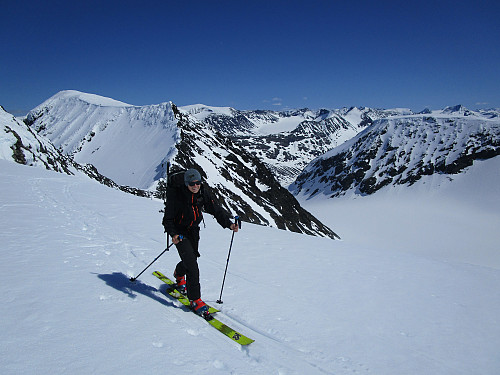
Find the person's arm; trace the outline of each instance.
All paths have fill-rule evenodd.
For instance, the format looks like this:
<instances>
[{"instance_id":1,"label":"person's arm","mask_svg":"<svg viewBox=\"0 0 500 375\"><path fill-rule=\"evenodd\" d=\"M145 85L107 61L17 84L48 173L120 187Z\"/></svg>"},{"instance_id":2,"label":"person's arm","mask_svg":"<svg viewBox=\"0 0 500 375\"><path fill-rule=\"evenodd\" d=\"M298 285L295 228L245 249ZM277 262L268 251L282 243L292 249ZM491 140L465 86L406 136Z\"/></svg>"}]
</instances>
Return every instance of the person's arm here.
<instances>
[{"instance_id":1,"label":"person's arm","mask_svg":"<svg viewBox=\"0 0 500 375\"><path fill-rule=\"evenodd\" d=\"M206 212L214 216L219 224L224 228L228 228L234 231L237 231L237 224L235 229L235 224L231 220L232 218L213 197L211 193L205 188L203 192L204 196L203 198L204 200L204 208Z\"/></svg>"}]
</instances>

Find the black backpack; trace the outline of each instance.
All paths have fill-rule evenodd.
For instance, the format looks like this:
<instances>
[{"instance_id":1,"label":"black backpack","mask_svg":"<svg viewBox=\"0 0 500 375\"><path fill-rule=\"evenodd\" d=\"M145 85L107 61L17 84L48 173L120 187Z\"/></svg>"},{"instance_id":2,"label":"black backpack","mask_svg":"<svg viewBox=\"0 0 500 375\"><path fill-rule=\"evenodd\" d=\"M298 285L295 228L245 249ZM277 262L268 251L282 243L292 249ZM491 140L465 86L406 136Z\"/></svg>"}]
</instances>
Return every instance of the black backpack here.
<instances>
[{"instance_id":1,"label":"black backpack","mask_svg":"<svg viewBox=\"0 0 500 375\"><path fill-rule=\"evenodd\" d=\"M185 169L181 169L170 173L170 172L167 171L167 189L177 189L182 187L185 186L184 177L184 175L186 171ZM167 200L168 198L168 192L167 194Z\"/></svg>"},{"instance_id":2,"label":"black backpack","mask_svg":"<svg viewBox=\"0 0 500 375\"><path fill-rule=\"evenodd\" d=\"M170 162L167 165L167 174L165 183L164 188L164 200L165 206L169 199L175 199L178 190L185 186L184 181L184 175L187 170L175 166L173 171L170 171Z\"/></svg>"}]
</instances>

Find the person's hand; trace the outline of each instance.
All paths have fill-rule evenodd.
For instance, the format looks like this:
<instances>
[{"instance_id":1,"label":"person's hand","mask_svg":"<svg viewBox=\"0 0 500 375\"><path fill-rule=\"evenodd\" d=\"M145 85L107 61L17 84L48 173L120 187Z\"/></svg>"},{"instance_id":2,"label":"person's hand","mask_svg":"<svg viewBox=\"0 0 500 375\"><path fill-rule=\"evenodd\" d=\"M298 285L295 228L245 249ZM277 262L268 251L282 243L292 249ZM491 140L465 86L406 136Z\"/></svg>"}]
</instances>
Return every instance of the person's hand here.
<instances>
[{"instance_id":1,"label":"person's hand","mask_svg":"<svg viewBox=\"0 0 500 375\"><path fill-rule=\"evenodd\" d=\"M230 225L230 229L234 232L238 232L239 227L238 224L234 223Z\"/></svg>"},{"instance_id":2,"label":"person's hand","mask_svg":"<svg viewBox=\"0 0 500 375\"><path fill-rule=\"evenodd\" d=\"M172 237L172 242L176 245L183 240L182 239L182 238L179 237L179 235L176 235Z\"/></svg>"}]
</instances>

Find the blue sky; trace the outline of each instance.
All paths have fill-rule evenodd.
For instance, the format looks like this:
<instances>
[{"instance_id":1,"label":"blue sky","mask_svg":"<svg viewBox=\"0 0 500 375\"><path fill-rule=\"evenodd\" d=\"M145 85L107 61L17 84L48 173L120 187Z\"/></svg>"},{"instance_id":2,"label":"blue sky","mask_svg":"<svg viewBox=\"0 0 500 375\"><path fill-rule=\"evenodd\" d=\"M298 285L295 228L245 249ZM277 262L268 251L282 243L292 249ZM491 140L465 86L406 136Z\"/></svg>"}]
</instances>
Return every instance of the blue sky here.
<instances>
[{"instance_id":1,"label":"blue sky","mask_svg":"<svg viewBox=\"0 0 500 375\"><path fill-rule=\"evenodd\" d=\"M230 106L240 109L337 108L355 106L384 108L403 107L419 110L426 108L437 109L461 103L470 109L500 107L500 3L496 1L328 1L322 0L288 1L198 1L194 0L130 1L81 0L63 1L19 1L2 2L0 20L1 51L0 56L0 105L13 114L24 114L59 91L69 89L102 95L136 105L155 104L171 100L179 106L200 103L215 106Z\"/></svg>"}]
</instances>

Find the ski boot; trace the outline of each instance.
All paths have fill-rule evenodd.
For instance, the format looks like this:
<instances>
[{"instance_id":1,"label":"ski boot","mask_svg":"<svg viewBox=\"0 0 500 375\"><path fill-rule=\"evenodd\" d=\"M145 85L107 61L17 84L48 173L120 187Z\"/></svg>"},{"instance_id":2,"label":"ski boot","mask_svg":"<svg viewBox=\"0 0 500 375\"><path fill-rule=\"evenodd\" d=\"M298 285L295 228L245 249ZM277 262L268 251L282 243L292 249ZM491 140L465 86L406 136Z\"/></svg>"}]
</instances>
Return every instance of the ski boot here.
<instances>
[{"instance_id":1,"label":"ski boot","mask_svg":"<svg viewBox=\"0 0 500 375\"><path fill-rule=\"evenodd\" d=\"M190 301L190 305L192 310L197 314L201 316L207 320L211 320L213 318L210 313L208 307L200 298L195 300Z\"/></svg>"},{"instance_id":2,"label":"ski boot","mask_svg":"<svg viewBox=\"0 0 500 375\"><path fill-rule=\"evenodd\" d=\"M186 295L187 290L186 289L186 281L185 276L179 276L181 277L176 276L175 271L174 273L174 277L176 281L176 282L173 287L179 292L184 295Z\"/></svg>"}]
</instances>

